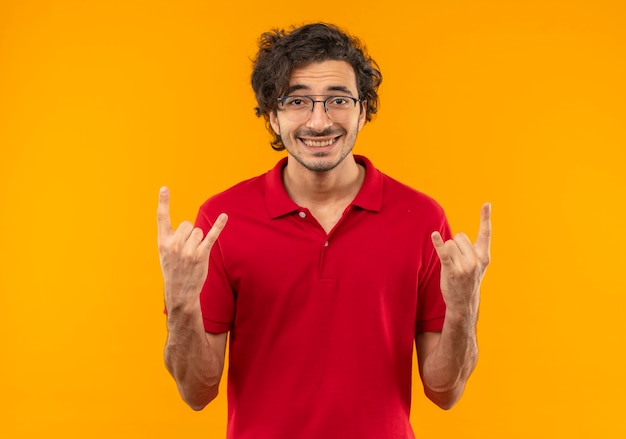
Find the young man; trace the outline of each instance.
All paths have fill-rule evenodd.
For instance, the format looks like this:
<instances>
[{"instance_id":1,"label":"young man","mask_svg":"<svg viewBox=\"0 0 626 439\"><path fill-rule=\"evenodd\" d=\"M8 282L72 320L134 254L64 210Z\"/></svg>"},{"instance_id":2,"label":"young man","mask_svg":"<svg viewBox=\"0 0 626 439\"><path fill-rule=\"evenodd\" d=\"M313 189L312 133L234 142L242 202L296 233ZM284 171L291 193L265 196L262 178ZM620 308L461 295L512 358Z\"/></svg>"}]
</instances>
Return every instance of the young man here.
<instances>
[{"instance_id":1,"label":"young man","mask_svg":"<svg viewBox=\"0 0 626 439\"><path fill-rule=\"evenodd\" d=\"M379 172L367 158L351 154L359 131L377 110L380 72L356 39L327 24L312 24L288 32L279 31L263 34L251 81L258 100L257 114L264 116L274 137L272 147L288 153L273 169L211 198L200 209L195 226L185 222L174 232L169 221L169 190L162 188L158 207L159 245L165 288L168 334L164 360L185 402L198 411L215 398L223 370L226 342L230 332L228 380L228 438L298 438L414 438L409 421L413 343L416 348L425 395L445 410L457 402L477 361L476 327L481 279L489 262L490 230L490 205L483 205L477 242L473 243L462 233L452 238L444 213L435 201Z\"/></svg>"}]
</instances>

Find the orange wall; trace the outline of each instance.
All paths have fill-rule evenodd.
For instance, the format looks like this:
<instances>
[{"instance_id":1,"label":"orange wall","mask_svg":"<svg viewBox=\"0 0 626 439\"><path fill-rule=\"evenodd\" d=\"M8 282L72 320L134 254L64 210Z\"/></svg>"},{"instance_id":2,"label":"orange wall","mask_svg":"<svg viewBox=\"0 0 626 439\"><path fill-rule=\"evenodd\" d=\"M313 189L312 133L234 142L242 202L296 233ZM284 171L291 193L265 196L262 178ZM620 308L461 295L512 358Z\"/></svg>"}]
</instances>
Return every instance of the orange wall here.
<instances>
[{"instance_id":1,"label":"orange wall","mask_svg":"<svg viewBox=\"0 0 626 439\"><path fill-rule=\"evenodd\" d=\"M484 284L480 324L481 360L462 401L452 412L443 412L426 403L416 382L413 419L418 437L458 438L620 438L626 436L623 412L626 307L624 274L626 159L626 3L615 0L478 1L292 2L222 2L218 9L208 1L3 0L0 4L0 306L0 400L3 437L124 438L147 437L224 437L225 395L200 414L184 407L161 361L165 330L162 308L162 284L156 246L155 210L159 186L171 186L173 220L193 219L198 205L208 196L240 180L264 172L282 155L271 151L262 121L255 117L248 77L258 35L271 27L321 20L334 22L362 38L383 69L380 116L361 133L356 152L368 155L380 169L438 199L446 208L454 229L476 234L481 202L493 202L493 261Z\"/></svg>"}]
</instances>

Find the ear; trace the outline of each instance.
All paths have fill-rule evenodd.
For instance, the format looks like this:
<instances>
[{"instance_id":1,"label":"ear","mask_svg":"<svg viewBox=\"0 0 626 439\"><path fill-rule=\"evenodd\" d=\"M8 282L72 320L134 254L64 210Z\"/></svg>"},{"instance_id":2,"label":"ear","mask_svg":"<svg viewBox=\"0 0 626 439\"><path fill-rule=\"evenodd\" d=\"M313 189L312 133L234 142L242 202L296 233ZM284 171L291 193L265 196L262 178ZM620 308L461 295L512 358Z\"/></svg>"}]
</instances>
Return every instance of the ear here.
<instances>
[{"instance_id":1,"label":"ear","mask_svg":"<svg viewBox=\"0 0 626 439\"><path fill-rule=\"evenodd\" d=\"M269 114L269 118L270 124L272 128L277 135L280 135L280 126L278 120L276 111L271 111Z\"/></svg>"},{"instance_id":2,"label":"ear","mask_svg":"<svg viewBox=\"0 0 626 439\"><path fill-rule=\"evenodd\" d=\"M358 127L358 132L362 129L366 122L367 108L367 101L360 101L361 109L359 116Z\"/></svg>"}]
</instances>

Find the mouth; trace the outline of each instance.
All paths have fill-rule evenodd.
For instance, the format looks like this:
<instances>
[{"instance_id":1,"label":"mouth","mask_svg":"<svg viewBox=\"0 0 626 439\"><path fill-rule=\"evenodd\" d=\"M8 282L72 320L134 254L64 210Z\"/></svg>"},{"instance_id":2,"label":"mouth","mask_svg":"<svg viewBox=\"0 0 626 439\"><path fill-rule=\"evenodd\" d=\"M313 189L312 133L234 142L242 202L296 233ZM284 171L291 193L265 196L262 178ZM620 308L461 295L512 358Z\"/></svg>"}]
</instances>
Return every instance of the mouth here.
<instances>
[{"instance_id":1,"label":"mouth","mask_svg":"<svg viewBox=\"0 0 626 439\"><path fill-rule=\"evenodd\" d=\"M302 143L308 147L317 148L322 148L331 146L337 142L340 137L339 136L328 139L312 139L298 138Z\"/></svg>"}]
</instances>

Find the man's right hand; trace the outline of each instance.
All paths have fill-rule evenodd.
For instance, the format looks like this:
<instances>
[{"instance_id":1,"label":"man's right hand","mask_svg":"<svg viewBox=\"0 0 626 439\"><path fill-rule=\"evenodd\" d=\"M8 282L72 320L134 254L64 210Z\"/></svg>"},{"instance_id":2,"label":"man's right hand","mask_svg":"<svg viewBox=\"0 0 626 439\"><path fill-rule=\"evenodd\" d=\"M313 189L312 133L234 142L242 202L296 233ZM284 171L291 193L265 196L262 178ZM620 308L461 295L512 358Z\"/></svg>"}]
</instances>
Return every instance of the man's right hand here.
<instances>
[{"instance_id":1,"label":"man's right hand","mask_svg":"<svg viewBox=\"0 0 626 439\"><path fill-rule=\"evenodd\" d=\"M160 256L160 261L164 279L165 293L165 304L168 312L184 309L188 306L199 306L198 298L208 272L210 250L225 226L227 221L227 215L223 213L219 215L209 232L204 237L204 232L200 228L194 227L192 223L185 221L174 231L171 225L169 203L170 194L168 188L164 187L160 191L157 213L158 233L158 245Z\"/></svg>"}]
</instances>

